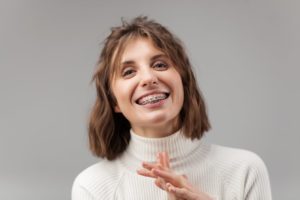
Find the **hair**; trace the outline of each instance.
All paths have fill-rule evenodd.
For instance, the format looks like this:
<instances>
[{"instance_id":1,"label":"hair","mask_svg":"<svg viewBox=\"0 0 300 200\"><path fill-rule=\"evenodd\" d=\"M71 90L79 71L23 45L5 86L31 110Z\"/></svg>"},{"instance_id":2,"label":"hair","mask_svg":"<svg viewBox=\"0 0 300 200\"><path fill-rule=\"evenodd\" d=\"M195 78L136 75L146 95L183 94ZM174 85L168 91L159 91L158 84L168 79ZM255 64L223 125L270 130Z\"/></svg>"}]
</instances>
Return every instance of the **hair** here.
<instances>
[{"instance_id":1,"label":"hair","mask_svg":"<svg viewBox=\"0 0 300 200\"><path fill-rule=\"evenodd\" d=\"M167 55L175 65L175 68L181 76L184 93L184 99L183 106L179 114L182 133L187 137L193 139L200 139L204 134L204 132L210 130L210 125L206 110L205 103L197 84L190 62L184 49L181 41L175 36L165 27L158 23L143 16L135 17L130 23L123 20L121 26L111 28L111 34L105 39L103 48L98 62L97 67L92 79L96 86L97 94L96 100L91 112L88 129L89 135L89 141L90 149L94 155L110 160L114 160L126 150L130 140L130 123L122 114L114 111L116 100L111 90L111 82L115 72L120 62L122 55L127 44L134 39L139 38L146 38L151 40L154 46Z\"/></svg>"}]
</instances>

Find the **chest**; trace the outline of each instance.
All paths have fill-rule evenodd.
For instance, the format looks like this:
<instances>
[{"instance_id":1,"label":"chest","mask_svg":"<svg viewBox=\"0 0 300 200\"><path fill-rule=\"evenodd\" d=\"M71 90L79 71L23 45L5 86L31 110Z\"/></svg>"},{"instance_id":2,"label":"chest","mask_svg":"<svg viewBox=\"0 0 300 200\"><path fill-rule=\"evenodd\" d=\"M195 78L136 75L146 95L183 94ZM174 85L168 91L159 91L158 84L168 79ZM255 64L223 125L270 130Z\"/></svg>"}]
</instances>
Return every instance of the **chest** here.
<instances>
[{"instance_id":1,"label":"chest","mask_svg":"<svg viewBox=\"0 0 300 200\"><path fill-rule=\"evenodd\" d=\"M115 191L114 200L124 200L128 199L133 200L141 200L139 199L148 200L168 200L167 193L159 188L154 184L154 179L144 177L134 174L124 174L117 187ZM226 181L222 181L217 175L215 176L210 173L211 175L209 178L204 175L200 173L192 176L188 174L189 180L196 188L208 194L215 200L236 200L240 198L236 194L232 192L230 185L226 184Z\"/></svg>"}]
</instances>

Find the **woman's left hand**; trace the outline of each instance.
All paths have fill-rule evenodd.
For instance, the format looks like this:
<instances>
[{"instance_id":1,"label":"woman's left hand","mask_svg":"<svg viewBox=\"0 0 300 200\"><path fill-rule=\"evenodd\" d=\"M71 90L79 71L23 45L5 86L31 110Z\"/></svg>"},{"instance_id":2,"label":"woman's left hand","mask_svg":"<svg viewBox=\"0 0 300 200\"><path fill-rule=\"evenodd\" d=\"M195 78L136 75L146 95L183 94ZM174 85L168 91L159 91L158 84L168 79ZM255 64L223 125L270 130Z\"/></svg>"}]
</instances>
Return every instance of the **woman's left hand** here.
<instances>
[{"instance_id":1,"label":"woman's left hand","mask_svg":"<svg viewBox=\"0 0 300 200\"><path fill-rule=\"evenodd\" d=\"M138 174L143 176L150 177L155 179L155 184L160 188L164 190L168 193L169 200L178 200L182 199L189 200L212 200L208 195L195 189L188 181L186 175L179 175L170 169L169 162L169 158L167 152L163 152L158 154L157 160L156 164L144 162L142 163L143 169L138 170Z\"/></svg>"}]
</instances>

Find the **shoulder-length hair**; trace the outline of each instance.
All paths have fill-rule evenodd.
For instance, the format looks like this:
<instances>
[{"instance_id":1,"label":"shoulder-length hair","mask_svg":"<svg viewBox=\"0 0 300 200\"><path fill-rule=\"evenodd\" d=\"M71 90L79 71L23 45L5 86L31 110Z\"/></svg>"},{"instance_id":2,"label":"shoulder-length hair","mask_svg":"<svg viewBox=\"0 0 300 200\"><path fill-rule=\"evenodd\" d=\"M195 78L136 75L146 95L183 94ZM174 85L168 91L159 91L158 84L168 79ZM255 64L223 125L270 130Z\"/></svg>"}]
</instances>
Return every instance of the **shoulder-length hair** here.
<instances>
[{"instance_id":1,"label":"shoulder-length hair","mask_svg":"<svg viewBox=\"0 0 300 200\"><path fill-rule=\"evenodd\" d=\"M205 106L204 100L199 89L189 60L180 40L170 32L167 28L156 22L145 17L138 17L133 19L130 23L123 21L121 26L112 28L110 34L106 39L98 62L97 69L94 74L92 79L95 83L97 92L97 98L91 112L88 129L90 149L94 155L111 160L115 159L126 150L130 140L130 122L120 113L114 112L114 108L116 104L116 100L111 90L111 82L118 66L123 52L128 42L139 37L150 39L155 47L166 54L175 65L176 69L180 75L182 80L184 92L184 99L183 106L180 112L180 120L182 132L186 137L193 139L200 139L204 134L204 132L210 130L210 125Z\"/></svg>"}]
</instances>

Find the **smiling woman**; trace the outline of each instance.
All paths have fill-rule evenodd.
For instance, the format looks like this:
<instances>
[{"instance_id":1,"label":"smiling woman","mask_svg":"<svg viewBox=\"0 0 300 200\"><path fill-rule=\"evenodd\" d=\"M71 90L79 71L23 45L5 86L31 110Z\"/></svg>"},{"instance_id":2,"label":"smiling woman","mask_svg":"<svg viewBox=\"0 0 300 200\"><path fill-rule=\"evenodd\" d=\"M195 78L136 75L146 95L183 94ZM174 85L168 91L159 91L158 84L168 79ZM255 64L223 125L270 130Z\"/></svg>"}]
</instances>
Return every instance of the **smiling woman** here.
<instances>
[{"instance_id":1,"label":"smiling woman","mask_svg":"<svg viewBox=\"0 0 300 200\"><path fill-rule=\"evenodd\" d=\"M104 159L81 172L74 181L72 192L72 200L101 199L188 199L200 200L223 199L227 200L238 199L254 200L259 199L271 199L270 185L267 170L263 161L255 154L248 151L203 143L202 136L210 127L202 95L198 87L188 58L179 40L164 27L155 21L149 20L145 17L137 17L130 23L123 22L122 26L113 28L111 33L106 39L93 80L95 81L98 95L91 114L89 132L90 149L95 155Z\"/></svg>"},{"instance_id":2,"label":"smiling woman","mask_svg":"<svg viewBox=\"0 0 300 200\"><path fill-rule=\"evenodd\" d=\"M113 94L116 100L115 111L123 114L124 116L130 123L132 130L142 136L151 137L164 137L177 131L180 126L179 113L183 104L183 87L180 75L176 70L171 60L167 57L159 49L155 48L151 40L146 38L137 38L127 44L121 59L121 72L115 75L111 86Z\"/></svg>"}]
</instances>

